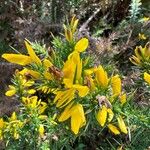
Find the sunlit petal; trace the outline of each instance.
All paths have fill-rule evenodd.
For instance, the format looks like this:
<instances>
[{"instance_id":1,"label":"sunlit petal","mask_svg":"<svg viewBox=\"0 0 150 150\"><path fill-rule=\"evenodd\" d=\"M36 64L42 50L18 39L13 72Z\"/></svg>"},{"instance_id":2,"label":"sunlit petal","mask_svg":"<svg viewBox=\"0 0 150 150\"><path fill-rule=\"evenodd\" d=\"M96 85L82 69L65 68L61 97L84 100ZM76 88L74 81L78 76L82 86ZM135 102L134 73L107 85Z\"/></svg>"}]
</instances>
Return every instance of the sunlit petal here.
<instances>
[{"instance_id":1,"label":"sunlit petal","mask_svg":"<svg viewBox=\"0 0 150 150\"><path fill-rule=\"evenodd\" d=\"M118 118L117 117L119 127L122 132L126 134L128 133L126 126L124 122L124 121L120 115Z\"/></svg>"},{"instance_id":2,"label":"sunlit petal","mask_svg":"<svg viewBox=\"0 0 150 150\"><path fill-rule=\"evenodd\" d=\"M111 124L108 124L108 129L109 127L110 131L116 135L120 134L120 132L117 127Z\"/></svg>"},{"instance_id":3,"label":"sunlit petal","mask_svg":"<svg viewBox=\"0 0 150 150\"><path fill-rule=\"evenodd\" d=\"M48 68L54 65L47 59L44 59L43 63L44 67Z\"/></svg>"},{"instance_id":4,"label":"sunlit petal","mask_svg":"<svg viewBox=\"0 0 150 150\"><path fill-rule=\"evenodd\" d=\"M2 129L3 128L5 123L3 119L4 118L0 118L0 129Z\"/></svg>"},{"instance_id":5,"label":"sunlit petal","mask_svg":"<svg viewBox=\"0 0 150 150\"><path fill-rule=\"evenodd\" d=\"M82 52L86 50L88 46L89 43L88 40L89 39L83 38L77 42L75 46L75 51L80 52Z\"/></svg>"},{"instance_id":6,"label":"sunlit petal","mask_svg":"<svg viewBox=\"0 0 150 150\"><path fill-rule=\"evenodd\" d=\"M116 75L112 77L111 82L112 85L113 95L117 96L120 95L122 87L121 89L121 80L118 75Z\"/></svg>"},{"instance_id":7,"label":"sunlit petal","mask_svg":"<svg viewBox=\"0 0 150 150\"><path fill-rule=\"evenodd\" d=\"M58 119L59 122L62 122L70 118L68 117L71 117L71 113L70 108L72 107L73 103L70 103L69 105L65 107L64 111L63 111Z\"/></svg>"},{"instance_id":8,"label":"sunlit petal","mask_svg":"<svg viewBox=\"0 0 150 150\"><path fill-rule=\"evenodd\" d=\"M114 115L113 111L109 108L108 110L107 108L108 116L108 122L111 122L114 116Z\"/></svg>"},{"instance_id":9,"label":"sunlit petal","mask_svg":"<svg viewBox=\"0 0 150 150\"><path fill-rule=\"evenodd\" d=\"M149 85L150 83L150 73L149 75L146 71L144 74L144 79Z\"/></svg>"},{"instance_id":10,"label":"sunlit petal","mask_svg":"<svg viewBox=\"0 0 150 150\"><path fill-rule=\"evenodd\" d=\"M96 81L97 79L98 84L104 88L107 88L109 79L108 78L106 70L105 72L102 66L99 66L96 72L95 71L96 77Z\"/></svg>"},{"instance_id":11,"label":"sunlit petal","mask_svg":"<svg viewBox=\"0 0 150 150\"><path fill-rule=\"evenodd\" d=\"M25 43L25 44L28 51L28 53L33 61L36 63L41 65L42 64L40 59L38 58L31 46L31 44L30 46L26 40Z\"/></svg>"},{"instance_id":12,"label":"sunlit petal","mask_svg":"<svg viewBox=\"0 0 150 150\"><path fill-rule=\"evenodd\" d=\"M38 131L41 138L42 136L43 138L45 130L43 125L41 124L40 123Z\"/></svg>"},{"instance_id":13,"label":"sunlit petal","mask_svg":"<svg viewBox=\"0 0 150 150\"><path fill-rule=\"evenodd\" d=\"M8 90L5 94L6 96L10 97L14 95L15 95L16 91L16 89L10 89L12 90Z\"/></svg>"},{"instance_id":14,"label":"sunlit petal","mask_svg":"<svg viewBox=\"0 0 150 150\"><path fill-rule=\"evenodd\" d=\"M106 106L102 106L102 109L99 109L97 116L97 120L102 127L103 127L106 121L107 117L107 110Z\"/></svg>"},{"instance_id":15,"label":"sunlit petal","mask_svg":"<svg viewBox=\"0 0 150 150\"><path fill-rule=\"evenodd\" d=\"M24 66L29 64L33 62L33 61L30 56L28 56L20 54L3 54L2 57L3 58L12 63L17 64Z\"/></svg>"},{"instance_id":16,"label":"sunlit petal","mask_svg":"<svg viewBox=\"0 0 150 150\"><path fill-rule=\"evenodd\" d=\"M126 93L125 93L121 95L120 94L120 99L121 105L124 105L126 102Z\"/></svg>"},{"instance_id":17,"label":"sunlit petal","mask_svg":"<svg viewBox=\"0 0 150 150\"><path fill-rule=\"evenodd\" d=\"M89 88L87 86L83 86L78 84L74 84L76 85L73 85L73 89L74 87L77 91L78 89L79 96L82 97L86 96L89 92Z\"/></svg>"},{"instance_id":18,"label":"sunlit petal","mask_svg":"<svg viewBox=\"0 0 150 150\"><path fill-rule=\"evenodd\" d=\"M73 134L78 134L80 128L84 125L85 125L86 121L85 119L84 112L83 108L81 104L76 104L78 105L73 106L71 110L71 130L75 133Z\"/></svg>"}]
</instances>

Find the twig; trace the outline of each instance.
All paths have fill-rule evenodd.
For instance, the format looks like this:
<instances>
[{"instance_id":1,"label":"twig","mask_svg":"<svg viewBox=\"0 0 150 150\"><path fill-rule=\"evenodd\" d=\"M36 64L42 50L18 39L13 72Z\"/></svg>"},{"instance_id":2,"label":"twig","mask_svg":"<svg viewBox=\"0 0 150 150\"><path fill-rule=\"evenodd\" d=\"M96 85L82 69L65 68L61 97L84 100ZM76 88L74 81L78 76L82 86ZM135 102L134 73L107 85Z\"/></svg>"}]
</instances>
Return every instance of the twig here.
<instances>
[{"instance_id":1,"label":"twig","mask_svg":"<svg viewBox=\"0 0 150 150\"><path fill-rule=\"evenodd\" d=\"M128 45L133 31L132 28L129 33L128 39L127 40L126 45Z\"/></svg>"},{"instance_id":2,"label":"twig","mask_svg":"<svg viewBox=\"0 0 150 150\"><path fill-rule=\"evenodd\" d=\"M102 9L98 8L89 18L85 23L82 23L84 24L80 27L79 32L83 31L84 30L88 27L88 25L93 19L100 11Z\"/></svg>"}]
</instances>

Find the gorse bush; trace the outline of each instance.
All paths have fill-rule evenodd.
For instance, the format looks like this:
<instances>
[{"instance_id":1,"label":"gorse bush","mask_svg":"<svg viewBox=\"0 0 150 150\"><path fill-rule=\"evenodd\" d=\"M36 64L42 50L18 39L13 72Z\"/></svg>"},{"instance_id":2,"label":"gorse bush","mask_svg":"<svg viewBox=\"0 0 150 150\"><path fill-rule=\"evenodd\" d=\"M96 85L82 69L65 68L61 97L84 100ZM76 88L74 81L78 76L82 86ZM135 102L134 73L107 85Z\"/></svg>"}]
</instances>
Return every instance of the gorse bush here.
<instances>
[{"instance_id":1,"label":"gorse bush","mask_svg":"<svg viewBox=\"0 0 150 150\"><path fill-rule=\"evenodd\" d=\"M123 90L120 76L118 74L108 73L102 65L95 66L91 62L87 52L86 53L89 43L88 38L81 38L79 41L76 36L76 31L78 20L74 15L69 25L64 25L64 35L65 39L62 39L54 37L53 43L54 47L49 51L42 47L36 43L31 43L26 40L25 45L28 53L27 55L21 54L3 54L2 57L10 62L23 66L23 70L16 70L14 77L8 91L4 94L9 97L13 96L20 102L19 111L13 113L11 117L0 118L0 139L4 141L7 149L15 148L16 149L63 149L64 147L71 149L77 138L81 136L85 137L93 132L92 134L96 136L99 135L116 137L124 137L131 134L130 124L130 118L133 118L134 114L129 114L128 110L130 101L127 98L126 92ZM139 52L137 58L131 58L135 61L139 59ZM137 56L137 49L136 51L135 50Z\"/></svg>"}]
</instances>

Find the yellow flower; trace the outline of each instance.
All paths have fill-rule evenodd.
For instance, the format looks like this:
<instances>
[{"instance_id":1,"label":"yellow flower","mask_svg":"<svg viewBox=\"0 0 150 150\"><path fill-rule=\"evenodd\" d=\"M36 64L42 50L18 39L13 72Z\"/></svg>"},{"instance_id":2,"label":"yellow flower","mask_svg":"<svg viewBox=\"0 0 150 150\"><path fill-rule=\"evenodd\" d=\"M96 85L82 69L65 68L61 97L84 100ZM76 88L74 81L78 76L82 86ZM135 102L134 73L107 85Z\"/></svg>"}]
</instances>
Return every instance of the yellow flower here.
<instances>
[{"instance_id":1,"label":"yellow flower","mask_svg":"<svg viewBox=\"0 0 150 150\"><path fill-rule=\"evenodd\" d=\"M26 79L24 85L23 83L24 87L28 87L32 86L35 82L31 80L26 81Z\"/></svg>"},{"instance_id":2,"label":"yellow flower","mask_svg":"<svg viewBox=\"0 0 150 150\"><path fill-rule=\"evenodd\" d=\"M125 93L121 95L120 94L120 99L121 105L124 105L126 102L126 93Z\"/></svg>"},{"instance_id":3,"label":"yellow flower","mask_svg":"<svg viewBox=\"0 0 150 150\"><path fill-rule=\"evenodd\" d=\"M77 104L71 108L71 130L75 133L73 134L78 134L80 128L86 124L86 121L83 108L81 104Z\"/></svg>"},{"instance_id":4,"label":"yellow flower","mask_svg":"<svg viewBox=\"0 0 150 150\"><path fill-rule=\"evenodd\" d=\"M40 99L39 101L37 96L31 96L33 97L28 98L30 97L24 98L26 97L22 97L22 101L26 107L32 109L36 109L37 108L38 109L38 113L41 114L44 112L47 107L47 103L43 102L42 103Z\"/></svg>"},{"instance_id":5,"label":"yellow flower","mask_svg":"<svg viewBox=\"0 0 150 150\"><path fill-rule=\"evenodd\" d=\"M79 20L75 18L77 17L74 15L71 20L70 26L71 26L72 31L73 35L76 30L78 23Z\"/></svg>"},{"instance_id":6,"label":"yellow flower","mask_svg":"<svg viewBox=\"0 0 150 150\"><path fill-rule=\"evenodd\" d=\"M42 136L43 138L45 130L43 125L41 124L40 123L38 131L41 138Z\"/></svg>"},{"instance_id":7,"label":"yellow flower","mask_svg":"<svg viewBox=\"0 0 150 150\"><path fill-rule=\"evenodd\" d=\"M2 129L3 128L5 123L3 119L4 118L0 118L0 129Z\"/></svg>"},{"instance_id":8,"label":"yellow flower","mask_svg":"<svg viewBox=\"0 0 150 150\"><path fill-rule=\"evenodd\" d=\"M98 84L104 88L107 88L109 79L108 78L106 70L105 72L102 66L99 66L96 72L95 71L96 77L96 81L97 79Z\"/></svg>"},{"instance_id":9,"label":"yellow flower","mask_svg":"<svg viewBox=\"0 0 150 150\"><path fill-rule=\"evenodd\" d=\"M24 55L20 54L3 54L2 57L8 61L12 63L13 63L25 66L25 65L32 64L30 63L34 62L40 65L42 64L41 61L37 56L32 48L28 43L28 42L25 41L25 43L29 56Z\"/></svg>"},{"instance_id":10,"label":"yellow flower","mask_svg":"<svg viewBox=\"0 0 150 150\"><path fill-rule=\"evenodd\" d=\"M43 64L45 68L49 68L50 67L54 65L47 59L44 59Z\"/></svg>"},{"instance_id":11,"label":"yellow flower","mask_svg":"<svg viewBox=\"0 0 150 150\"><path fill-rule=\"evenodd\" d=\"M101 110L100 108L97 115L97 120L102 127L103 127L106 121L107 117L107 109L105 105L103 105Z\"/></svg>"},{"instance_id":12,"label":"yellow flower","mask_svg":"<svg viewBox=\"0 0 150 150\"><path fill-rule=\"evenodd\" d=\"M140 66L141 64L141 62L139 58L134 56L133 54L132 57L129 58L130 61L135 65L136 65Z\"/></svg>"},{"instance_id":13,"label":"yellow flower","mask_svg":"<svg viewBox=\"0 0 150 150\"><path fill-rule=\"evenodd\" d=\"M149 85L150 83L150 74L149 74L146 72L144 72L144 79Z\"/></svg>"},{"instance_id":14,"label":"yellow flower","mask_svg":"<svg viewBox=\"0 0 150 150\"><path fill-rule=\"evenodd\" d=\"M55 92L56 96L54 100L54 103L56 103L56 107L63 107L70 103L74 98L77 91L80 97L83 97L87 95L89 91L89 88L86 86L80 85L79 83L81 82L82 78L81 76L82 72L82 60L80 58L80 54L77 52L73 52L68 57L68 59L65 63L63 69L63 82L65 86L66 90L61 91L57 91Z\"/></svg>"},{"instance_id":15,"label":"yellow flower","mask_svg":"<svg viewBox=\"0 0 150 150\"><path fill-rule=\"evenodd\" d=\"M10 118L10 121L14 121L17 120L16 112L13 112Z\"/></svg>"},{"instance_id":16,"label":"yellow flower","mask_svg":"<svg viewBox=\"0 0 150 150\"><path fill-rule=\"evenodd\" d=\"M10 96L10 97L16 94L16 88L14 86L10 85L9 86L10 89L5 93L6 96Z\"/></svg>"},{"instance_id":17,"label":"yellow flower","mask_svg":"<svg viewBox=\"0 0 150 150\"><path fill-rule=\"evenodd\" d=\"M26 68L22 69L24 70L19 71L19 75L20 74L24 76L30 75L28 76L32 75L30 76L36 79L39 79L40 77L40 73L36 71L30 70Z\"/></svg>"},{"instance_id":18,"label":"yellow flower","mask_svg":"<svg viewBox=\"0 0 150 150\"><path fill-rule=\"evenodd\" d=\"M71 42L73 39L73 34L70 28L67 28L66 25L63 25L64 31L65 33L65 37L68 42Z\"/></svg>"},{"instance_id":19,"label":"yellow flower","mask_svg":"<svg viewBox=\"0 0 150 150\"><path fill-rule=\"evenodd\" d=\"M82 60L80 58L80 54L79 53L74 51L74 52L69 55L68 57L68 61L70 61L70 64L67 64L70 65L72 64L74 66L72 66L74 70L72 70L73 72L76 76L74 76L74 80L77 81L75 80L80 80L82 72ZM72 62L74 63L71 63ZM65 75L64 76L65 78Z\"/></svg>"},{"instance_id":20,"label":"yellow flower","mask_svg":"<svg viewBox=\"0 0 150 150\"><path fill-rule=\"evenodd\" d=\"M66 83L67 81L66 87L68 87L68 89L71 85L81 82L82 70L82 61L80 57L80 53L78 52L84 51L87 47L88 43L86 44L84 43L88 42L88 40L84 38L82 39L78 42L77 43L75 47L75 50L68 56L68 60L66 61L64 65L63 70L64 83Z\"/></svg>"},{"instance_id":21,"label":"yellow flower","mask_svg":"<svg viewBox=\"0 0 150 150\"><path fill-rule=\"evenodd\" d=\"M40 105L38 107L39 111L38 113L41 114L44 112L47 107L47 103L43 102L39 101L38 104ZM39 103L40 102L40 104Z\"/></svg>"},{"instance_id":22,"label":"yellow flower","mask_svg":"<svg viewBox=\"0 0 150 150\"><path fill-rule=\"evenodd\" d=\"M31 89L26 91L28 92L26 93L31 94L33 94L37 91L33 89Z\"/></svg>"},{"instance_id":23,"label":"yellow flower","mask_svg":"<svg viewBox=\"0 0 150 150\"><path fill-rule=\"evenodd\" d=\"M25 43L28 53L30 56L33 62L34 62L41 65L42 64L41 61L37 56L31 46L31 44L30 46L26 40Z\"/></svg>"},{"instance_id":24,"label":"yellow flower","mask_svg":"<svg viewBox=\"0 0 150 150\"><path fill-rule=\"evenodd\" d=\"M79 96L82 97L86 96L89 92L89 88L87 86L83 86L78 84L75 84L70 87L70 88L63 91L57 91L55 92L56 96L55 95L54 103L56 103L56 107L63 107L70 103L74 98L75 96L76 91L77 91Z\"/></svg>"},{"instance_id":25,"label":"yellow flower","mask_svg":"<svg viewBox=\"0 0 150 150\"><path fill-rule=\"evenodd\" d=\"M60 116L58 120L61 122L62 122L70 118L71 116L71 130L75 133L73 134L78 134L80 128L86 124L86 121L84 113L83 106L81 104L77 104L73 106L72 107L73 103L70 103L64 110L62 114Z\"/></svg>"},{"instance_id":26,"label":"yellow flower","mask_svg":"<svg viewBox=\"0 0 150 150\"><path fill-rule=\"evenodd\" d=\"M150 17L144 17L140 20L146 22L150 20Z\"/></svg>"},{"instance_id":27,"label":"yellow flower","mask_svg":"<svg viewBox=\"0 0 150 150\"><path fill-rule=\"evenodd\" d=\"M140 40L146 40L148 38L144 35L146 34L139 33L139 35L138 36Z\"/></svg>"},{"instance_id":28,"label":"yellow flower","mask_svg":"<svg viewBox=\"0 0 150 150\"><path fill-rule=\"evenodd\" d=\"M109 108L107 109L108 115L108 122L111 122L114 116L114 115L113 111Z\"/></svg>"},{"instance_id":29,"label":"yellow flower","mask_svg":"<svg viewBox=\"0 0 150 150\"><path fill-rule=\"evenodd\" d=\"M71 87L76 90L77 90L80 97L85 97L89 92L89 88L87 86L83 86L78 84L75 84Z\"/></svg>"},{"instance_id":30,"label":"yellow flower","mask_svg":"<svg viewBox=\"0 0 150 150\"><path fill-rule=\"evenodd\" d=\"M28 56L20 54L3 54L2 57L3 58L12 63L17 64L24 66L29 64L33 62L33 61L30 56Z\"/></svg>"},{"instance_id":31,"label":"yellow flower","mask_svg":"<svg viewBox=\"0 0 150 150\"><path fill-rule=\"evenodd\" d=\"M121 80L118 75L116 75L112 77L111 81L113 93L113 96L119 96L121 92Z\"/></svg>"},{"instance_id":32,"label":"yellow flower","mask_svg":"<svg viewBox=\"0 0 150 150\"><path fill-rule=\"evenodd\" d=\"M129 58L132 63L136 65L141 66L143 62L148 61L149 61L150 57L150 42L146 43L146 44L144 48L140 47L142 46L137 46L135 49L135 57L133 54L132 57Z\"/></svg>"},{"instance_id":33,"label":"yellow flower","mask_svg":"<svg viewBox=\"0 0 150 150\"><path fill-rule=\"evenodd\" d=\"M137 46L134 51L137 58L140 60L142 59L144 55L144 51L142 47L141 46Z\"/></svg>"},{"instance_id":34,"label":"yellow flower","mask_svg":"<svg viewBox=\"0 0 150 150\"><path fill-rule=\"evenodd\" d=\"M128 133L126 126L124 122L124 121L120 115L118 118L117 117L119 127L122 132L126 134Z\"/></svg>"},{"instance_id":35,"label":"yellow flower","mask_svg":"<svg viewBox=\"0 0 150 150\"><path fill-rule=\"evenodd\" d=\"M72 42L74 35L75 32L77 27L78 23L79 20L75 18L77 17L74 15L71 20L70 25L66 26L67 25L63 25L64 30L65 34L65 37L68 42Z\"/></svg>"},{"instance_id":36,"label":"yellow flower","mask_svg":"<svg viewBox=\"0 0 150 150\"><path fill-rule=\"evenodd\" d=\"M70 103L69 105L65 107L64 111L63 111L58 119L59 122L61 122L65 121L71 117L71 108L73 104L74 103Z\"/></svg>"},{"instance_id":37,"label":"yellow flower","mask_svg":"<svg viewBox=\"0 0 150 150\"><path fill-rule=\"evenodd\" d=\"M15 129L14 134L14 139L19 139L19 135Z\"/></svg>"},{"instance_id":38,"label":"yellow flower","mask_svg":"<svg viewBox=\"0 0 150 150\"><path fill-rule=\"evenodd\" d=\"M147 43L146 43L145 47L143 49L146 59L148 57L149 60L150 54L150 42L149 42Z\"/></svg>"},{"instance_id":39,"label":"yellow flower","mask_svg":"<svg viewBox=\"0 0 150 150\"><path fill-rule=\"evenodd\" d=\"M75 62L71 59L68 59L65 63L63 69L64 79L69 79L71 83L72 84L73 84L75 76L76 66Z\"/></svg>"},{"instance_id":40,"label":"yellow flower","mask_svg":"<svg viewBox=\"0 0 150 150\"><path fill-rule=\"evenodd\" d=\"M110 131L116 135L120 134L120 132L117 127L112 124L108 124L108 129L109 127Z\"/></svg>"},{"instance_id":41,"label":"yellow flower","mask_svg":"<svg viewBox=\"0 0 150 150\"><path fill-rule=\"evenodd\" d=\"M89 44L88 39L84 38L80 39L76 44L74 50L78 52L82 52L86 50Z\"/></svg>"},{"instance_id":42,"label":"yellow flower","mask_svg":"<svg viewBox=\"0 0 150 150\"><path fill-rule=\"evenodd\" d=\"M76 90L72 88L71 89L67 89L64 91L57 91L55 92L56 96L55 95L54 103L56 103L56 107L63 107L70 103L74 98L75 94L75 92Z\"/></svg>"}]
</instances>

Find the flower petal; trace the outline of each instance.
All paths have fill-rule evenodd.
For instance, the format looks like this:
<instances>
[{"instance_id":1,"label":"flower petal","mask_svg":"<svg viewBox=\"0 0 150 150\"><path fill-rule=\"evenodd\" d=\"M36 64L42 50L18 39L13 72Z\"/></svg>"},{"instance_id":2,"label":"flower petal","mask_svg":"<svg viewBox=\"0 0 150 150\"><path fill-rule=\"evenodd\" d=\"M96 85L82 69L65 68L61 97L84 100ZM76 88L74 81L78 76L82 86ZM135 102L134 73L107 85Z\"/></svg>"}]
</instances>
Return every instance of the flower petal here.
<instances>
[{"instance_id":1,"label":"flower petal","mask_svg":"<svg viewBox=\"0 0 150 150\"><path fill-rule=\"evenodd\" d=\"M42 64L41 61L37 56L31 46L31 44L30 46L26 40L25 43L28 53L34 62L41 65Z\"/></svg>"},{"instance_id":2,"label":"flower petal","mask_svg":"<svg viewBox=\"0 0 150 150\"><path fill-rule=\"evenodd\" d=\"M110 131L116 135L120 134L120 132L117 127L111 124L108 124L108 129L109 127Z\"/></svg>"},{"instance_id":3,"label":"flower petal","mask_svg":"<svg viewBox=\"0 0 150 150\"><path fill-rule=\"evenodd\" d=\"M121 105L124 105L126 102L126 93L125 93L121 95L120 94L120 99Z\"/></svg>"},{"instance_id":4,"label":"flower petal","mask_svg":"<svg viewBox=\"0 0 150 150\"><path fill-rule=\"evenodd\" d=\"M72 107L73 103L71 103L67 106L66 107L62 113L61 114L59 118L58 119L59 122L62 122L70 118L71 117L71 113L70 108Z\"/></svg>"},{"instance_id":5,"label":"flower petal","mask_svg":"<svg viewBox=\"0 0 150 150\"><path fill-rule=\"evenodd\" d=\"M28 56L20 54L3 54L2 57L3 58L12 63L17 64L24 66L29 64L33 62L33 61L30 56Z\"/></svg>"},{"instance_id":6,"label":"flower petal","mask_svg":"<svg viewBox=\"0 0 150 150\"><path fill-rule=\"evenodd\" d=\"M89 92L89 88L87 86L83 86L78 84L74 84L76 85L73 85L73 89L74 87L77 91L78 89L79 96L82 97L86 96Z\"/></svg>"},{"instance_id":7,"label":"flower petal","mask_svg":"<svg viewBox=\"0 0 150 150\"><path fill-rule=\"evenodd\" d=\"M0 129L2 129L3 128L5 123L3 119L4 118L0 118Z\"/></svg>"},{"instance_id":8,"label":"flower petal","mask_svg":"<svg viewBox=\"0 0 150 150\"><path fill-rule=\"evenodd\" d=\"M150 73L149 75L146 71L144 74L144 80L148 83L150 84Z\"/></svg>"},{"instance_id":9,"label":"flower petal","mask_svg":"<svg viewBox=\"0 0 150 150\"><path fill-rule=\"evenodd\" d=\"M128 133L126 126L124 122L124 121L120 115L118 118L117 117L119 127L122 132L126 134Z\"/></svg>"},{"instance_id":10,"label":"flower petal","mask_svg":"<svg viewBox=\"0 0 150 150\"><path fill-rule=\"evenodd\" d=\"M106 121L107 117L107 110L106 106L102 106L102 109L99 109L97 116L97 120L102 127L103 127Z\"/></svg>"},{"instance_id":11,"label":"flower petal","mask_svg":"<svg viewBox=\"0 0 150 150\"><path fill-rule=\"evenodd\" d=\"M85 125L86 121L83 108L81 104L76 104L78 105L73 106L71 110L71 130L75 133L73 134L78 134L80 128L84 125Z\"/></svg>"},{"instance_id":12,"label":"flower petal","mask_svg":"<svg viewBox=\"0 0 150 150\"><path fill-rule=\"evenodd\" d=\"M96 77L96 81L97 79L98 84L104 88L107 88L109 79L108 78L106 70L105 72L102 66L99 66L96 72L95 71Z\"/></svg>"},{"instance_id":13,"label":"flower petal","mask_svg":"<svg viewBox=\"0 0 150 150\"><path fill-rule=\"evenodd\" d=\"M75 47L75 51L80 52L82 52L86 50L88 46L89 43L87 38L83 38L81 39L76 43Z\"/></svg>"},{"instance_id":14,"label":"flower petal","mask_svg":"<svg viewBox=\"0 0 150 150\"><path fill-rule=\"evenodd\" d=\"M10 97L14 95L15 95L16 91L15 89L10 89L12 90L8 90L5 94L5 95Z\"/></svg>"},{"instance_id":15,"label":"flower petal","mask_svg":"<svg viewBox=\"0 0 150 150\"><path fill-rule=\"evenodd\" d=\"M54 65L47 59L44 59L43 63L44 67L48 68Z\"/></svg>"},{"instance_id":16,"label":"flower petal","mask_svg":"<svg viewBox=\"0 0 150 150\"><path fill-rule=\"evenodd\" d=\"M129 58L130 61L135 65L136 65L140 66L141 62L139 58L138 58L133 55L133 56Z\"/></svg>"},{"instance_id":17,"label":"flower petal","mask_svg":"<svg viewBox=\"0 0 150 150\"><path fill-rule=\"evenodd\" d=\"M41 138L42 137L44 136L44 132L45 130L43 125L41 124L40 123L38 131Z\"/></svg>"},{"instance_id":18,"label":"flower petal","mask_svg":"<svg viewBox=\"0 0 150 150\"><path fill-rule=\"evenodd\" d=\"M119 96L121 92L121 80L118 75L116 75L112 77L111 81L113 93L114 96Z\"/></svg>"},{"instance_id":19,"label":"flower petal","mask_svg":"<svg viewBox=\"0 0 150 150\"><path fill-rule=\"evenodd\" d=\"M108 110L107 108L108 116L108 122L111 122L114 116L114 115L113 111L109 108Z\"/></svg>"}]
</instances>

